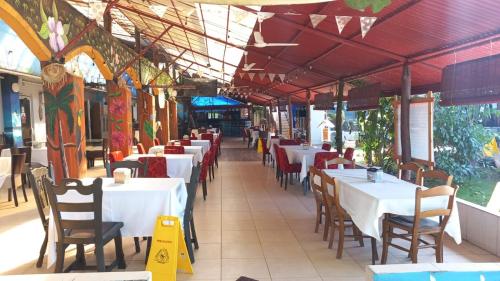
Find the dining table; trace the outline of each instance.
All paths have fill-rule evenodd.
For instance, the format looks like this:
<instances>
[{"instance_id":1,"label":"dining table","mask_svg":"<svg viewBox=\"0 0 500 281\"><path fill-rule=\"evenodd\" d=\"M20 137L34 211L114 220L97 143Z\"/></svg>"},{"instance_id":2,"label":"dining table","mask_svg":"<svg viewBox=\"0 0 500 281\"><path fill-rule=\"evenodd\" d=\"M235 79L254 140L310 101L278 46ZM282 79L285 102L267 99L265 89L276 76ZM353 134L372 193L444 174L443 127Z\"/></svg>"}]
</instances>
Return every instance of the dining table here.
<instances>
[{"instance_id":1,"label":"dining table","mask_svg":"<svg viewBox=\"0 0 500 281\"><path fill-rule=\"evenodd\" d=\"M163 215L177 216L181 221L181 226L188 195L185 182L183 178L131 178L123 183L115 183L114 178L102 178L102 189L103 193L102 202L102 220L105 221L123 222L124 226L120 229L123 237L149 237L153 235L155 225L158 216ZM48 268L54 264L56 260L56 247L57 235L52 212L50 212L48 231L48 245L47 249L48 257L47 266ZM92 195L83 195L74 190L71 190L62 195L58 195L59 202L71 203L88 202L92 202ZM89 219L92 213L62 213L62 217L66 219L79 220ZM91 185L95 178L85 178L81 180L84 185Z\"/></svg>"},{"instance_id":2,"label":"dining table","mask_svg":"<svg viewBox=\"0 0 500 281\"><path fill-rule=\"evenodd\" d=\"M10 156L8 157L4 156L0 157L0 190L5 184L5 186L10 187L10 183L9 179L12 171L11 170L11 161L12 161Z\"/></svg>"},{"instance_id":3,"label":"dining table","mask_svg":"<svg viewBox=\"0 0 500 281\"><path fill-rule=\"evenodd\" d=\"M309 167L310 166L314 165L314 161L316 153L321 152L328 152L318 147L311 146L291 145L284 145L279 147L284 148L287 154L288 160L290 164L299 163L301 164L300 181L302 182L305 178L306 180Z\"/></svg>"},{"instance_id":4,"label":"dining table","mask_svg":"<svg viewBox=\"0 0 500 281\"><path fill-rule=\"evenodd\" d=\"M126 160L137 161L141 157L165 157L167 164L167 175L171 178L183 178L187 184L190 182L191 175L193 166L195 166L193 163L193 154L165 154L158 156L155 154L131 154L123 159Z\"/></svg>"},{"instance_id":5,"label":"dining table","mask_svg":"<svg viewBox=\"0 0 500 281\"><path fill-rule=\"evenodd\" d=\"M184 146L183 145L185 154L192 154L193 156L193 165L195 165L200 162L202 162L203 157L204 155L204 151L202 146ZM165 146L161 145L157 146L153 146L148 150L148 154L154 154L159 151L163 152Z\"/></svg>"},{"instance_id":6,"label":"dining table","mask_svg":"<svg viewBox=\"0 0 500 281\"><path fill-rule=\"evenodd\" d=\"M392 175L384 173L380 182L373 182L367 179L367 169L325 169L324 171L328 176L333 177L337 180L339 190L340 204L351 217L355 225L365 234L375 238L380 241L382 233L381 221L385 214L389 214L407 216L413 216L415 212L415 202L417 185L400 179ZM455 202L455 204L446 227L445 232L452 237L458 245L462 242L458 209ZM422 211L440 208L447 208L448 201L448 197L442 197L427 198L422 200ZM333 195L333 187L328 185L328 192ZM314 178L316 183L318 178Z\"/></svg>"},{"instance_id":7,"label":"dining table","mask_svg":"<svg viewBox=\"0 0 500 281\"><path fill-rule=\"evenodd\" d=\"M48 166L48 164L47 147L37 148L32 147L31 150L31 162L38 163L39 163L45 166ZM1 157L10 157L11 153L10 149L3 149L1 152Z\"/></svg>"}]
</instances>

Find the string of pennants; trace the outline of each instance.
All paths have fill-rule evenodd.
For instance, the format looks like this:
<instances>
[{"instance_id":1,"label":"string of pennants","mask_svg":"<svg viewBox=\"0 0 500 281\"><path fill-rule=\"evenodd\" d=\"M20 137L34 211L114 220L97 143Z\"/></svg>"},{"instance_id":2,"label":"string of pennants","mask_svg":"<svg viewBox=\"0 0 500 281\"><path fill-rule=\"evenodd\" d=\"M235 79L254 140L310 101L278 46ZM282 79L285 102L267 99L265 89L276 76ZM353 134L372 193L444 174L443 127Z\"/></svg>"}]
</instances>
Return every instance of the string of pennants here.
<instances>
[{"instance_id":1,"label":"string of pennants","mask_svg":"<svg viewBox=\"0 0 500 281\"><path fill-rule=\"evenodd\" d=\"M282 74L271 73L259 72L261 73L247 72L239 72L238 74L240 79L242 79L246 76L248 76L252 82L256 76L257 77L262 81L263 81L266 79L266 75L270 81L273 82L274 82L275 78L278 78L283 84L285 81L286 74L280 73Z\"/></svg>"},{"instance_id":2,"label":"string of pennants","mask_svg":"<svg viewBox=\"0 0 500 281\"><path fill-rule=\"evenodd\" d=\"M364 38L371 28L377 19L377 17L359 16L359 20L361 29L362 38ZM340 35L344 29L349 22L353 19L353 16L334 16L338 31ZM309 14L309 18L311 22L311 25L315 28L328 17L331 15L319 14ZM275 15L275 13L269 12L258 12L257 15L258 20L261 21L271 18ZM290 12L289 13L285 13L282 15L301 16L304 14Z\"/></svg>"}]
</instances>

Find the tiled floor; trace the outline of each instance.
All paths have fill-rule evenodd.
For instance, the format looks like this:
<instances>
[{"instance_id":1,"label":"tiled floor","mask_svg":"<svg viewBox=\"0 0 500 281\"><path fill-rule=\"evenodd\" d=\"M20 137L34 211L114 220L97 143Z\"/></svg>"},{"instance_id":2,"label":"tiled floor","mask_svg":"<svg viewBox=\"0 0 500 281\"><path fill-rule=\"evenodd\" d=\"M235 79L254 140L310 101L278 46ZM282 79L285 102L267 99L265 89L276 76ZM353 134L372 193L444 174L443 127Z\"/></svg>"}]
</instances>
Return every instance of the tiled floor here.
<instances>
[{"instance_id":1,"label":"tiled floor","mask_svg":"<svg viewBox=\"0 0 500 281\"><path fill-rule=\"evenodd\" d=\"M209 183L207 201L202 200L200 187L195 206L195 224L201 247L196 253L193 275L179 274L178 280L235 280L240 276L245 276L260 280L306 280L310 281L323 280L364 280L364 266L370 263L370 249L368 239L364 248L358 247L356 243L346 241L344 255L341 260L336 260L334 250L327 249L327 242L322 241L321 228L319 234L314 233L314 203L311 193L304 197L301 187L296 183L285 191L279 187L274 177L274 171L268 166L264 167L261 162L248 160L258 159L245 154L244 161L227 161L239 159L237 155L227 155L219 163L215 180ZM35 209L33 197L28 203L22 203L20 208L13 208L11 203L6 202L7 197L4 189L0 191L0 274L14 274L48 272L53 269L38 269L34 266L43 237L43 231ZM499 262L500 259L466 242L459 246L447 240L445 251L445 262ZM127 260L128 270L144 270L144 251L135 255L132 238L125 238L124 248ZM246 144L239 139L226 139L223 145L223 153L242 153L238 148L246 148ZM391 251L389 259L389 263L410 263L403 252ZM433 252L425 251L419 254L420 262L434 262ZM113 256L113 246L109 246L106 252L111 260ZM97 169L90 172L95 176L104 174L102 169ZM93 261L93 252L91 248L87 252L89 262ZM71 261L75 251L68 251L66 261Z\"/></svg>"}]
</instances>

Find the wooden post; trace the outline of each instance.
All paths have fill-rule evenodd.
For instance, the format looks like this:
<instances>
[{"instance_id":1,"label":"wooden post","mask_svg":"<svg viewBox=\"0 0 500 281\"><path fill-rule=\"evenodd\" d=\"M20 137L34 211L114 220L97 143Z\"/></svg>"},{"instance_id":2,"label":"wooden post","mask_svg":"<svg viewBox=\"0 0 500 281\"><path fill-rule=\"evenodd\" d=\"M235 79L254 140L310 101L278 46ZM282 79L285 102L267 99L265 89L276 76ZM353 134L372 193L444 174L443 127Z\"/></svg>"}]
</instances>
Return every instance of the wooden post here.
<instances>
[{"instance_id":1,"label":"wooden post","mask_svg":"<svg viewBox=\"0 0 500 281\"><path fill-rule=\"evenodd\" d=\"M168 103L169 107L169 115L170 127L170 138L173 139L179 139L178 132L178 127L177 108L177 104L175 101L171 100L170 99Z\"/></svg>"},{"instance_id":2,"label":"wooden post","mask_svg":"<svg viewBox=\"0 0 500 281\"><path fill-rule=\"evenodd\" d=\"M311 129L310 122L311 116L310 107L311 103L310 98L311 100L311 94L309 89L307 89L306 92L306 118L305 125L307 141L309 143L311 143Z\"/></svg>"},{"instance_id":3,"label":"wooden post","mask_svg":"<svg viewBox=\"0 0 500 281\"><path fill-rule=\"evenodd\" d=\"M269 106L270 122L269 127L270 125L270 131L276 133L276 121L274 119L273 112L274 108L272 102L271 102Z\"/></svg>"},{"instance_id":4,"label":"wooden post","mask_svg":"<svg viewBox=\"0 0 500 281\"><path fill-rule=\"evenodd\" d=\"M106 97L108 108L108 143L110 151L122 151L123 155L127 156L132 153L132 140L133 136L132 123L132 113L130 109L132 101L132 95L129 89L126 85L120 86L112 80L108 80L106 83L107 96Z\"/></svg>"},{"instance_id":5,"label":"wooden post","mask_svg":"<svg viewBox=\"0 0 500 281\"><path fill-rule=\"evenodd\" d=\"M410 129L410 106L411 84L411 72L408 63L403 64L402 82L401 89L401 117L400 124L401 140L402 158L402 162L406 163L411 161L411 152Z\"/></svg>"},{"instance_id":6,"label":"wooden post","mask_svg":"<svg viewBox=\"0 0 500 281\"><path fill-rule=\"evenodd\" d=\"M336 145L336 150L340 153L344 152L343 151L343 147L342 126L342 119L343 101L344 85L344 81L341 79L339 83L337 94L337 98L336 117L335 127L336 133L335 141Z\"/></svg>"},{"instance_id":7,"label":"wooden post","mask_svg":"<svg viewBox=\"0 0 500 281\"><path fill-rule=\"evenodd\" d=\"M288 98L288 115L289 131L289 135L290 139L293 139L293 124L292 107L292 102L291 95L289 95Z\"/></svg>"},{"instance_id":8,"label":"wooden post","mask_svg":"<svg viewBox=\"0 0 500 281\"><path fill-rule=\"evenodd\" d=\"M280 105L280 101L278 97L277 102L277 109L278 115L279 129L279 133L281 136L282 132L282 123L281 116Z\"/></svg>"},{"instance_id":9,"label":"wooden post","mask_svg":"<svg viewBox=\"0 0 500 281\"><path fill-rule=\"evenodd\" d=\"M110 8L108 11L103 14L103 20L104 30L105 30L110 33L112 32L112 20L110 12L111 10Z\"/></svg>"}]
</instances>

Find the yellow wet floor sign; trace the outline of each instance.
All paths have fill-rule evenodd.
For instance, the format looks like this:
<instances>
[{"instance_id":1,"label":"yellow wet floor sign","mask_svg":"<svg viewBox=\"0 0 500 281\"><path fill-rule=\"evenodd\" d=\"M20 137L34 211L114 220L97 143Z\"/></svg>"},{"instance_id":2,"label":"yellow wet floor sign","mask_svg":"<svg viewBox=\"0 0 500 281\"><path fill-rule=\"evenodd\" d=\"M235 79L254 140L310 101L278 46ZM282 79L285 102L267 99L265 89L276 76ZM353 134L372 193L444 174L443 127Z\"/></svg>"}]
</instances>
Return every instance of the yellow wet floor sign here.
<instances>
[{"instance_id":1,"label":"yellow wet floor sign","mask_svg":"<svg viewBox=\"0 0 500 281\"><path fill-rule=\"evenodd\" d=\"M258 141L257 152L259 153L263 153L263 149L262 142L263 141L262 138L259 138Z\"/></svg>"},{"instance_id":2,"label":"yellow wet floor sign","mask_svg":"<svg viewBox=\"0 0 500 281\"><path fill-rule=\"evenodd\" d=\"M147 265L146 270L151 271L153 276L153 280L158 281L175 281L177 270L179 269L187 273L193 273L192 268L180 223L178 217L166 216L159 216L156 223Z\"/></svg>"}]
</instances>

